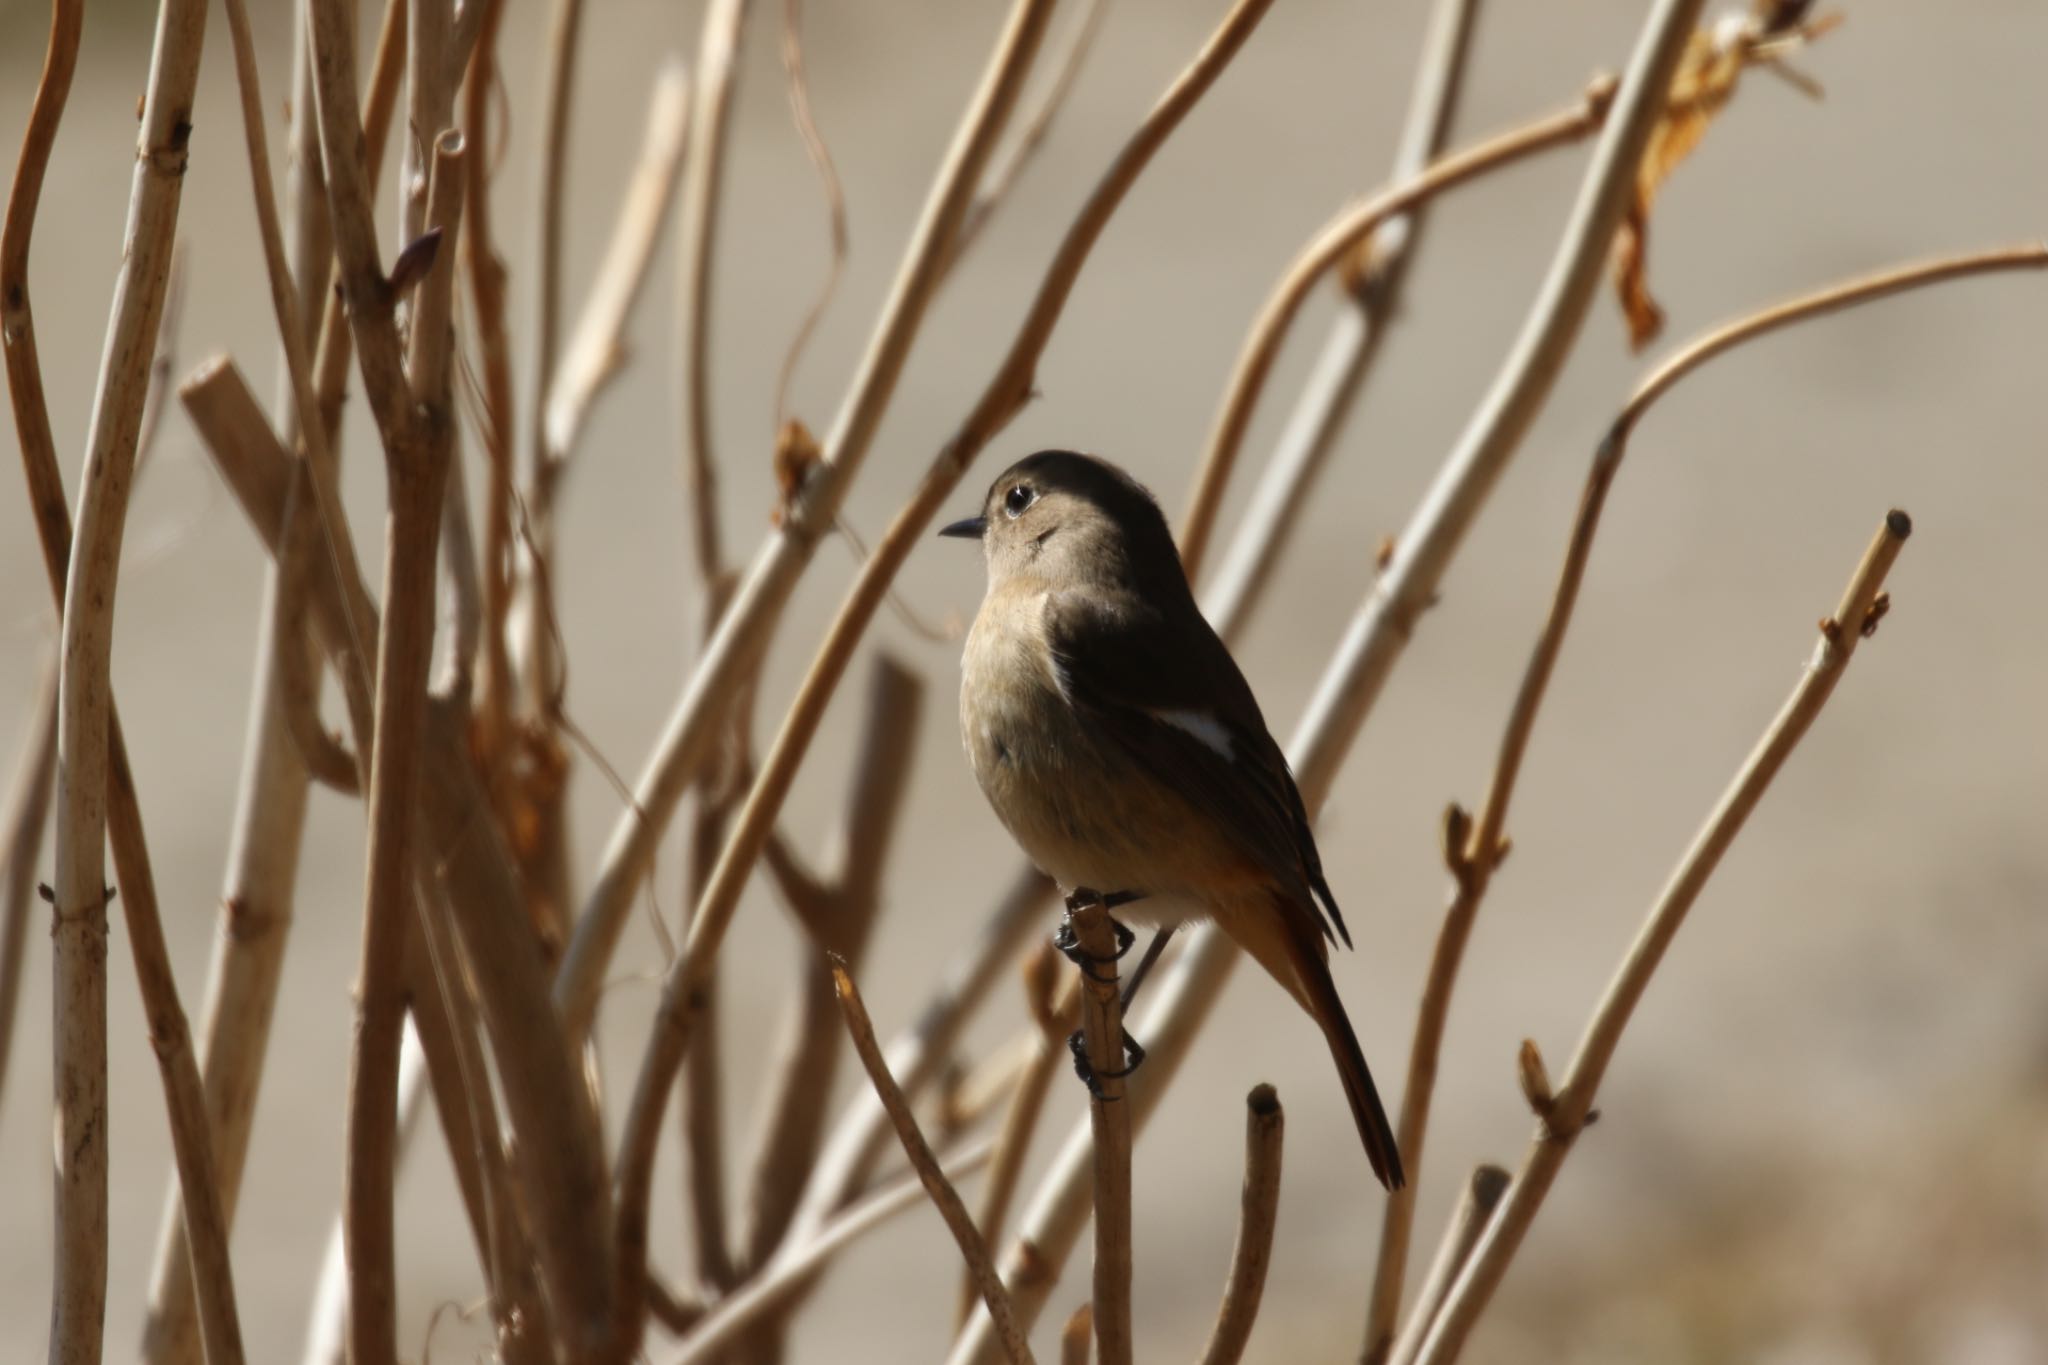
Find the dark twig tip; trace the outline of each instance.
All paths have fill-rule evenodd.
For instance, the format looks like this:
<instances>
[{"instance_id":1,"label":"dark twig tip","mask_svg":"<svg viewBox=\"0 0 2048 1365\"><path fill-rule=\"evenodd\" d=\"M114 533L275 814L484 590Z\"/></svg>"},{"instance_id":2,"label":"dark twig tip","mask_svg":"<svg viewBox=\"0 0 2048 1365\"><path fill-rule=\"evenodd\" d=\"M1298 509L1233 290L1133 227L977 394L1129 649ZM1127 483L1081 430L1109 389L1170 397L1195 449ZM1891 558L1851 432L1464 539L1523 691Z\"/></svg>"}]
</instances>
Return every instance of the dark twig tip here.
<instances>
[{"instance_id":1,"label":"dark twig tip","mask_svg":"<svg viewBox=\"0 0 2048 1365\"><path fill-rule=\"evenodd\" d=\"M1247 1095L1247 1104L1252 1113L1261 1118L1269 1118L1280 1113L1281 1105L1275 1088L1271 1083L1262 1082L1255 1086Z\"/></svg>"},{"instance_id":2,"label":"dark twig tip","mask_svg":"<svg viewBox=\"0 0 2048 1365\"><path fill-rule=\"evenodd\" d=\"M1912 519L1906 511L1896 508L1889 511L1886 518L1887 530L1899 540L1905 540L1911 535L1913 528Z\"/></svg>"}]
</instances>

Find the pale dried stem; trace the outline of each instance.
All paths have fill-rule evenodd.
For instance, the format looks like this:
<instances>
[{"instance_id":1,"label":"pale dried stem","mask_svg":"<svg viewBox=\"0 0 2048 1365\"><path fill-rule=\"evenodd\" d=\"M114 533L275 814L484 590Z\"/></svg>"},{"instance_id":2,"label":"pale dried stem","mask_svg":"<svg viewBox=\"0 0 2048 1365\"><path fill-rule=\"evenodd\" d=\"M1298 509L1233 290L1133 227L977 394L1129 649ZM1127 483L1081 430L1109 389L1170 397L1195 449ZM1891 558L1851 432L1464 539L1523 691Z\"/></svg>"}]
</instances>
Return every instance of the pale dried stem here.
<instances>
[{"instance_id":1,"label":"pale dried stem","mask_svg":"<svg viewBox=\"0 0 2048 1365\"><path fill-rule=\"evenodd\" d=\"M713 0L706 7L698 42L688 148L679 197L677 327L681 368L683 480L692 511L692 549L701 584L708 590L725 570L717 503L717 462L713 449L710 373L714 259L736 73L750 0Z\"/></svg>"},{"instance_id":2,"label":"pale dried stem","mask_svg":"<svg viewBox=\"0 0 2048 1365\"><path fill-rule=\"evenodd\" d=\"M1269 1267L1277 1219L1282 1167L1284 1113L1272 1085L1261 1084L1247 1096L1246 1153L1239 1223L1226 1285L1216 1321L1203 1356L1203 1365L1235 1365L1242 1357L1258 1314Z\"/></svg>"},{"instance_id":3,"label":"pale dried stem","mask_svg":"<svg viewBox=\"0 0 2048 1365\"><path fill-rule=\"evenodd\" d=\"M215 1178L205 1102L163 935L133 783L112 702L109 674L112 624L126 510L170 268L204 27L204 5L166 0L159 13L122 258L96 391L75 539L53 535L63 519L38 516L47 561L68 547L59 698L55 954L56 1208L50 1349L52 1362L98 1361L103 1338L106 1261L106 930L105 843L111 836L141 995L160 1069L179 1180L186 1194L186 1231L193 1248L202 1329L211 1360L238 1363L242 1356L220 1193ZM33 489L39 479L62 495L52 452L22 442ZM20 224L18 265L25 270L28 222ZM36 184L26 200L32 222ZM11 203L8 236L16 239ZM51 468L32 469L45 456Z\"/></svg>"},{"instance_id":4,"label":"pale dried stem","mask_svg":"<svg viewBox=\"0 0 2048 1365\"><path fill-rule=\"evenodd\" d=\"M1060 1339L1062 1365L1089 1365L1093 1344L1093 1305L1084 1302L1074 1310L1063 1327Z\"/></svg>"},{"instance_id":5,"label":"pale dried stem","mask_svg":"<svg viewBox=\"0 0 2048 1365\"><path fill-rule=\"evenodd\" d=\"M543 456L529 498L529 514L537 530L551 521L554 491L598 396L618 373L626 360L623 336L630 312L640 295L683 166L691 111L688 70L678 59L663 64L650 101L642 143L634 171L617 212L614 230L554 378L545 409Z\"/></svg>"},{"instance_id":6,"label":"pale dried stem","mask_svg":"<svg viewBox=\"0 0 2048 1365\"><path fill-rule=\"evenodd\" d=\"M836 1214L805 1241L788 1241L769 1263L702 1316L680 1343L679 1353L664 1365L699 1365L725 1352L765 1315L782 1311L790 1298L812 1283L827 1262L872 1230L929 1199L916 1172L906 1172L900 1179L881 1185ZM988 1160L991 1144L985 1139L962 1145L940 1162L947 1179L956 1181L980 1168Z\"/></svg>"},{"instance_id":7,"label":"pale dried stem","mask_svg":"<svg viewBox=\"0 0 2048 1365\"><path fill-rule=\"evenodd\" d=\"M1504 1274L1572 1146L1586 1125L1599 1085L1635 1007L1686 916L1732 842L1839 682L1859 641L1877 622L1873 609L1886 576L1912 529L1904 512L1893 511L1880 525L1832 616L1823 620L1820 638L1800 680L1678 864L1598 1004L1562 1081L1543 1115L1507 1197L1451 1289L1416 1358L1420 1365L1442 1365L1456 1359Z\"/></svg>"},{"instance_id":8,"label":"pale dried stem","mask_svg":"<svg viewBox=\"0 0 2048 1365\"><path fill-rule=\"evenodd\" d=\"M837 996L856 1051L894 1125L905 1152L920 1181L940 1213L977 1282L998 1337L1012 1365L1026 1365L1034 1359L992 1261L968 1211L923 1136L907 1100L888 1069L863 1002L843 964L834 964L832 975ZM1106 921L1099 935L1104 945L1112 943ZM1120 1040L1110 1039L1111 1045L1120 1053Z\"/></svg>"},{"instance_id":9,"label":"pale dried stem","mask_svg":"<svg viewBox=\"0 0 2048 1365\"><path fill-rule=\"evenodd\" d=\"M1436 1255L1418 1293L1414 1309L1384 1358L1398 1365L1410 1365L1449 1290L1471 1254L1510 1183L1510 1174L1502 1167L1484 1164L1477 1166L1462 1188L1456 1207L1440 1241Z\"/></svg>"},{"instance_id":10,"label":"pale dried stem","mask_svg":"<svg viewBox=\"0 0 2048 1365\"><path fill-rule=\"evenodd\" d=\"M1427 208L1427 201L1380 224L1340 269L1347 281L1346 307L1341 308L1247 504L1216 577L1219 584L1232 584L1230 617L1237 621L1260 599L1308 496L1334 449L1398 307L1412 251ZM1478 0L1436 0L1389 183L1400 184L1420 176L1443 149L1464 77ZM1227 641L1234 633L1220 612L1210 618Z\"/></svg>"},{"instance_id":11,"label":"pale dried stem","mask_svg":"<svg viewBox=\"0 0 2048 1365\"><path fill-rule=\"evenodd\" d=\"M1382 226L1439 193L1527 155L1576 142L1599 130L1613 100L1614 88L1609 79L1596 80L1576 105L1439 159L1413 179L1369 197L1337 215L1298 253L1260 312L1238 358L1192 488L1178 538L1183 561L1191 577L1199 572L1230 476L1256 404L1288 332L1314 287Z\"/></svg>"},{"instance_id":12,"label":"pale dried stem","mask_svg":"<svg viewBox=\"0 0 2048 1365\"><path fill-rule=\"evenodd\" d=\"M789 419L788 393L797 365L831 301L842 275L849 248L848 218L842 184L812 109L804 61L801 30L802 0L785 0L780 45L792 115L826 202L830 260L827 274L793 335L780 367L775 386L775 411L778 428Z\"/></svg>"},{"instance_id":13,"label":"pale dried stem","mask_svg":"<svg viewBox=\"0 0 2048 1365\"><path fill-rule=\"evenodd\" d=\"M936 286L940 262L988 155L1012 107L1052 6L1049 0L1015 0L1011 16L942 166L825 452L757 554L635 788L633 804L614 829L557 981L556 997L575 1039L586 1035L606 965L674 807L700 769L734 698L752 673L804 567L833 521L863 462ZM658 1114L631 1118L621 1163L625 1235L642 1215ZM649 1079L660 1080L647 1101L662 1100L685 1048L664 1042L650 1053ZM660 1032L678 1045L682 1040L665 1026Z\"/></svg>"},{"instance_id":14,"label":"pale dried stem","mask_svg":"<svg viewBox=\"0 0 2048 1365\"><path fill-rule=\"evenodd\" d=\"M684 953L667 974L657 1027L645 1057L621 1150L622 1204L629 1212L651 1169L651 1140L638 1136L655 1122L689 1041L688 1000L711 969L746 879L761 851L833 691L894 575L972 459L1029 399L1036 366L1091 249L1145 165L1248 37L1271 0L1238 0L1204 48L1129 139L1069 228L1001 365L959 431L946 443L863 567L785 718L695 917ZM807 497L784 516L784 532L817 514L818 506ZM830 472L819 471L811 485L832 482Z\"/></svg>"},{"instance_id":15,"label":"pale dried stem","mask_svg":"<svg viewBox=\"0 0 2048 1365\"><path fill-rule=\"evenodd\" d=\"M1387 573L1376 585L1324 674L1290 751L1305 804L1312 815L1319 808L1372 704L1491 485L1539 409L1585 314L1636 164L1698 7L1687 0L1662 0L1647 21L1639 52L1621 86L1554 265L1520 340L1489 398L1444 466ZM1168 1084L1235 964L1235 949L1212 925L1194 929L1181 956L1160 984L1137 1034L1147 1040L1148 1058L1133 1120L1142 1125L1154 1099ZM1036 1316L1086 1217L1088 1152L1085 1134L1076 1132L1044 1179L1022 1229L1031 1255L1011 1262L1015 1272L1029 1271L1034 1289L1017 1297L1027 1320ZM985 1335L971 1330L954 1351L955 1362L988 1360Z\"/></svg>"},{"instance_id":16,"label":"pale dried stem","mask_svg":"<svg viewBox=\"0 0 2048 1365\"><path fill-rule=\"evenodd\" d=\"M1398 1128L1399 1145L1412 1170L1419 1168L1450 1002L1466 945L1504 847L1507 814L1531 734L1574 611L1602 511L1634 427L1649 407L1682 377L1732 347L1788 325L1918 287L1989 272L2048 268L2048 245L2029 244L1897 267L1818 291L1745 316L1704 335L1661 364L1636 389L1615 420L1592 461L1546 620L1527 664L1503 733L1487 793L1474 822L1455 817L1445 852L1454 888L1425 979ZM1413 1195L1403 1190L1388 1200L1375 1302L1385 1293L1398 1308L1400 1275L1388 1269L1391 1257L1405 1260L1413 1218ZM1389 1338L1368 1333L1367 1361L1384 1360Z\"/></svg>"},{"instance_id":17,"label":"pale dried stem","mask_svg":"<svg viewBox=\"0 0 2048 1365\"><path fill-rule=\"evenodd\" d=\"M819 948L836 956L857 969L879 910L882 874L892 850L909 784L924 696L923 679L885 653L876 658L860 733L863 740L844 804L835 871L829 883L803 882L785 873L777 879L811 942L802 955L775 1058L769 1067L751 1146L758 1154L747 1181L746 1220L739 1250L740 1265L750 1273L768 1264L784 1241L824 1135L826 1110L841 1057L838 1011L829 970L820 962Z\"/></svg>"},{"instance_id":18,"label":"pale dried stem","mask_svg":"<svg viewBox=\"0 0 2048 1365\"><path fill-rule=\"evenodd\" d=\"M1020 121L1019 131L1006 156L986 173L983 184L967 214L948 261L948 272L967 253L1036 156L1070 94L1094 42L1107 7L1106 0L1083 0L1082 13L1073 23L1050 80L1034 107Z\"/></svg>"},{"instance_id":19,"label":"pale dried stem","mask_svg":"<svg viewBox=\"0 0 2048 1365\"><path fill-rule=\"evenodd\" d=\"M506 320L506 272L495 248L489 190L491 159L489 143L490 102L497 71L497 42L504 0L468 0L481 15L477 44L463 87L462 124L470 150L462 248L483 372L481 438L487 474L483 496L484 545L481 560L481 621L476 712L477 744L494 808L500 808L513 684L507 638L511 593L515 423L511 347Z\"/></svg>"},{"instance_id":20,"label":"pale dried stem","mask_svg":"<svg viewBox=\"0 0 2048 1365\"><path fill-rule=\"evenodd\" d=\"M44 670L32 711L29 733L19 757L0 823L0 836L6 840L0 860L0 894L5 898L0 917L0 1095L4 1095L27 943L27 929L36 897L36 865L45 835L53 789L56 746L57 661L53 652Z\"/></svg>"},{"instance_id":21,"label":"pale dried stem","mask_svg":"<svg viewBox=\"0 0 2048 1365\"><path fill-rule=\"evenodd\" d=\"M1094 1249L1092 1308L1099 1365L1130 1365L1133 1354L1131 1290L1133 1251L1131 1150L1132 1124L1124 1077L1127 1071L1116 943L1107 909L1097 899L1070 905L1067 922L1081 960L1080 1017L1087 1058L1091 1072L1089 1117L1092 1136L1092 1192Z\"/></svg>"}]
</instances>

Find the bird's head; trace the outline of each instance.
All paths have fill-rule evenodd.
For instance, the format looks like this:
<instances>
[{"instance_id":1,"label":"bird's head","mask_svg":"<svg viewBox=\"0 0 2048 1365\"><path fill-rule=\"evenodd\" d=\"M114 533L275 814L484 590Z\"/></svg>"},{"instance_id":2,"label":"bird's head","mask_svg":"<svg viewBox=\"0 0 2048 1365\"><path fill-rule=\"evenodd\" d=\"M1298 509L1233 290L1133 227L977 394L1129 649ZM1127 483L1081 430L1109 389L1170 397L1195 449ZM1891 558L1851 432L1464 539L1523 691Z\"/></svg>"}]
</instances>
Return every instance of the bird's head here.
<instances>
[{"instance_id":1,"label":"bird's head","mask_svg":"<svg viewBox=\"0 0 2048 1365\"><path fill-rule=\"evenodd\" d=\"M945 526L939 535L982 540L993 584L1022 573L1072 587L1140 586L1155 575L1180 576L1179 558L1163 516L1147 490L1118 467L1094 457L1065 451L1041 451L1013 464L991 484L979 515Z\"/></svg>"}]
</instances>

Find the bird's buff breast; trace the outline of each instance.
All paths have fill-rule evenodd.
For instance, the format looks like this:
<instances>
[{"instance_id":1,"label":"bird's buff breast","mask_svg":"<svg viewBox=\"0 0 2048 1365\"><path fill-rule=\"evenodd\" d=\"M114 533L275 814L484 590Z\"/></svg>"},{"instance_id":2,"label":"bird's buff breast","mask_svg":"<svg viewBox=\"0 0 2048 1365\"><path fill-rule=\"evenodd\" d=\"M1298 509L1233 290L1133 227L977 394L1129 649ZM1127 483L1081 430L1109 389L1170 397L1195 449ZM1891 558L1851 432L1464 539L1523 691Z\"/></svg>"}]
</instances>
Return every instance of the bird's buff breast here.
<instances>
[{"instance_id":1,"label":"bird's buff breast","mask_svg":"<svg viewBox=\"0 0 2048 1365\"><path fill-rule=\"evenodd\" d=\"M990 804L1028 856L1063 887L1136 892L1155 897L1201 894L1236 871L1223 865L1225 850L1186 835L1199 826L1185 802L1120 751L1093 738L1060 689L1036 630L1036 601L1018 612L1002 613L1021 629L992 628L985 608L969 634L964 655L960 713L963 741L974 774Z\"/></svg>"}]
</instances>

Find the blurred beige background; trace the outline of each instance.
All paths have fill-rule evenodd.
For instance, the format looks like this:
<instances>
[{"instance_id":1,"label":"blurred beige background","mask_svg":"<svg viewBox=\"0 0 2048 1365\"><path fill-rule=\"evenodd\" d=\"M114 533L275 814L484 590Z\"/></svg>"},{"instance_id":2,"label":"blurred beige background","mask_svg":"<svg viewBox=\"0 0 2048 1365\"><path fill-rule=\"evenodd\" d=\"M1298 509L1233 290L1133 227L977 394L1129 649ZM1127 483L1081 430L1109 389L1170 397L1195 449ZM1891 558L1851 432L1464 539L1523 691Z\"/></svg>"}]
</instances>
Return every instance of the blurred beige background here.
<instances>
[{"instance_id":1,"label":"blurred beige background","mask_svg":"<svg viewBox=\"0 0 2048 1365\"><path fill-rule=\"evenodd\" d=\"M1878 515L1904 505L1920 528L1891 582L1896 609L1705 895L1630 1030L1601 1098L1603 1118L1572 1157L1472 1354L1478 1360L2030 1361L2048 1356L2048 851L2041 593L2048 279L2011 276L1936 290L1796 331L1719 362L1659 407L1635 440L1511 821L1516 849L1478 926L1450 1033L1417 1230L1426 1257L1459 1177L1480 1159L1516 1163L1531 1129L1511 1061L1528 1036L1560 1067L1649 898L1787 689ZM1092 448L1127 464L1176 507L1247 322L1293 250L1341 202L1385 175L1427 6L1284 2L1160 157L1102 243L1044 361L1039 400L970 476L964 508L1003 460L1049 443ZM1879 1L1802 58L1827 101L1756 75L1660 200L1650 266L1676 341L1751 305L1900 259L2039 236L2048 220L2040 141L2048 11L2033 0ZM1474 801L1551 581L1591 445L1639 372L1608 297L1358 745L1323 822L1329 874L1362 946L1337 975L1390 1099L1398 1094L1415 998L1444 895L1434 829L1446 800ZM1381 1211L1320 1043L1270 983L1242 971L1137 1153L1138 1321L1146 1359L1190 1358L1206 1332L1235 1221L1243 1091L1270 1078L1290 1109L1281 1239L1254 1359L1335 1361L1355 1351ZM1461 190L1432 215L1393 338L1241 661L1284 735L1371 577L1374 544L1402 524L1519 327L1585 162L1570 150ZM182 989L197 1014L236 786L261 573L259 548L175 411L132 510L114 664ZM663 256L633 332L637 362L601 410L568 494L559 574L572 666L569 707L613 765L635 772L689 664L695 635L674 433L670 262ZM293 1360L336 1195L361 862L358 808L315 797L282 1001L234 1250L251 1359ZM993 366L1059 231L1125 132L1223 7L1122 0L1040 158L931 317L848 513L874 536ZM984 3L808 6L813 94L852 212L851 270L794 387L798 413L824 429L1001 13ZM787 116L774 37L780 7L761 4L745 55L720 255L713 373L730 542L743 554L766 525L773 374L826 261L819 199ZM74 481L119 244L148 39L145 6L95 5L37 236L34 287L59 446ZM872 635L931 679L913 806L864 986L884 1032L897 1028L1016 860L957 755L955 647L919 640L886 613ZM267 392L274 361L225 32L214 16L183 215L187 286L178 371L229 349ZM573 132L570 292L587 280L609 227L658 61L693 44L698 8L627 1L590 7ZM948 1335L958 1264L936 1218L920 1209L847 1258L801 1322L799 1359L843 1362L933 1359ZM48 956L36 932L0 1122L0 1357L39 1355L47 1290ZM1644 5L1584 0L1487 6L1457 127L1464 139L1556 107L1626 54ZM158 1092L118 918L114 950L111 1359L133 1353L168 1163ZM418 1354L435 1304L473 1297L479 1278L431 1129L401 1184L405 1341ZM0 518L0 710L10 756L51 631L40 561L19 495ZM729 942L730 1076L743 1085L799 944L776 904L756 889ZM525 275L541 5L513 4L504 43L513 142L495 188L516 291ZM772 724L852 569L847 545L824 546L773 652L762 725ZM0 10L0 137L10 158L35 85L45 16L20 2ZM659 953L642 920L626 945L605 1028L614 1076L638 1054ZM958 546L934 543L902 575L902 598L927 619L971 614L981 575ZM833 819L858 709L841 700L790 807L814 848ZM257 6L274 146L282 145L289 6ZM587 870L619 803L585 763L575 779L579 859ZM1306 319L1248 447L1264 452L1332 303ZM350 425L350 504L369 539L382 493L358 406ZM656 1195L659 1264L686 1271L674 1158ZM470 1359L481 1338L444 1322L432 1357ZM1081 1110L1079 1089L1058 1085L1046 1149ZM976 1039L1005 1037L1019 1013L1007 987ZM670 848L654 896L673 919L682 860ZM1085 1294L1085 1271L1055 1295L1059 1315ZM743 1153L751 1114L735 1104L730 1142Z\"/></svg>"}]
</instances>

